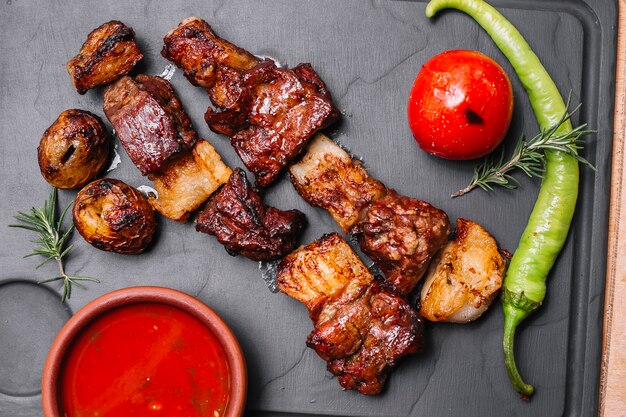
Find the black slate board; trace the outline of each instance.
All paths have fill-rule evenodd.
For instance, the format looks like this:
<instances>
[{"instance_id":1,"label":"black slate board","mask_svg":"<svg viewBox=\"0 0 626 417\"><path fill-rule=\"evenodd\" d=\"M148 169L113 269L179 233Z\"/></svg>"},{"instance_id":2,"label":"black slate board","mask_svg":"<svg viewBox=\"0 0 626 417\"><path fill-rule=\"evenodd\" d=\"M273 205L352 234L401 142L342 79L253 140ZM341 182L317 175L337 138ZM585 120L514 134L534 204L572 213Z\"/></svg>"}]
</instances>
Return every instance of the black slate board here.
<instances>
[{"instance_id":1,"label":"black slate board","mask_svg":"<svg viewBox=\"0 0 626 417\"><path fill-rule=\"evenodd\" d=\"M519 191L475 192L461 199L450 200L449 194L467 183L474 162L449 162L425 155L413 141L404 115L408 92L419 67L434 54L449 49L476 49L496 59L511 76L516 97L514 121L506 142L509 146L520 133L534 134L538 129L526 96L507 61L477 24L459 12L445 12L431 22L424 17L425 3L409 1L322 0L200 1L65 1L2 0L0 7L0 225L2 232L0 282L0 417L40 416L41 410L38 387L43 361L54 336L68 316L96 297L117 288L138 285L159 285L179 289L195 296L214 308L232 326L246 353L250 378L248 402L248 415L471 416L590 416L596 412L601 344L612 130L617 2L605 0L542 1L502 0L493 2L525 35L565 96L571 89L574 101L585 103L580 118L598 131L590 140L584 155L597 166L597 173L582 168L580 201L569 240L550 277L548 296L541 312L528 319L517 340L520 371L538 390L530 403L521 402L508 383L501 356L502 313L498 303L476 322L468 325L428 325L426 352L404 361L390 379L385 393L373 399L341 390L318 357L303 344L311 326L304 307L288 297L268 291L256 263L243 258L231 258L213 238L195 232L192 226L161 220L157 245L142 256L122 256L96 251L76 235L68 271L101 278L101 284L75 290L66 308L56 300L58 285L45 289L32 284L55 273L52 264L34 272L35 259L20 259L32 247L26 232L6 228L16 210L40 204L50 191L37 167L36 148L41 134L64 109L78 107L103 115L100 90L80 96L73 90L64 66L93 28L110 19L121 19L135 29L146 57L139 70L159 75L167 63L159 54L163 35L185 17L196 15L208 20L219 34L256 54L269 55L288 65L310 61L328 85L345 119L327 133L364 160L369 172L406 195L419 197L447 211L452 220L462 216L482 223L506 249L514 250L536 195L539 182L522 178ZM230 166L242 165L226 139L211 134L201 118L209 101L204 91L190 85L178 70L171 80L201 135L210 140ZM311 224L302 241L307 242L338 228L326 212L307 206L285 178L266 192L267 201L281 208L296 208L305 212ZM120 149L122 163L109 174L136 186L147 183ZM67 204L76 193L60 193L61 204Z\"/></svg>"}]
</instances>

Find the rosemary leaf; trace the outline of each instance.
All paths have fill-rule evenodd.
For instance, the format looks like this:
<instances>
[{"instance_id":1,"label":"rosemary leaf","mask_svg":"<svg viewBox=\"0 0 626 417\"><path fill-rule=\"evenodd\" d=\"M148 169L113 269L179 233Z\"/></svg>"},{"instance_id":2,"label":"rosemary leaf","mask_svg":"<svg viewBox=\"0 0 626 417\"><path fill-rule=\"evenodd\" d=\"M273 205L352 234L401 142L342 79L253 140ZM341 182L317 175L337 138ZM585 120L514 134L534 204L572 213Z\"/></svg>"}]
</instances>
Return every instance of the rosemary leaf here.
<instances>
[{"instance_id":1,"label":"rosemary leaf","mask_svg":"<svg viewBox=\"0 0 626 417\"><path fill-rule=\"evenodd\" d=\"M596 132L587 128L587 124L583 124L564 134L557 134L558 128L565 122L571 119L571 115L578 111L581 107L580 103L571 113L566 112L557 124L528 140L522 135L517 141L513 152L509 159L505 161L505 152L504 148L497 157L493 156L485 158L481 164L476 167L471 181L466 187L452 194L451 197L458 197L466 194L476 188L480 188L486 191L493 191L493 186L499 186L509 189L518 188L520 184L509 172L515 169L519 169L529 177L543 177L544 173L545 156L543 151L550 150L562 152L573 157L581 163L595 171L595 167L578 153L583 147L584 142L581 138L585 135ZM569 99L566 107L569 107Z\"/></svg>"},{"instance_id":2,"label":"rosemary leaf","mask_svg":"<svg viewBox=\"0 0 626 417\"><path fill-rule=\"evenodd\" d=\"M34 256L43 256L44 260L34 268L37 269L52 260L56 260L59 270L59 275L55 277L38 281L41 284L63 280L63 292L61 297L62 303L71 296L72 285L84 287L79 281L99 282L96 278L66 275L63 260L72 251L73 245L65 246L74 229L74 224L63 232L63 222L70 206L68 205L57 219L56 211L57 189L53 187L49 199L45 201L42 208L31 208L30 214L19 212L13 217L21 223L8 225L14 227L32 231L38 233L38 238L32 242L41 246L36 247L23 258Z\"/></svg>"}]
</instances>

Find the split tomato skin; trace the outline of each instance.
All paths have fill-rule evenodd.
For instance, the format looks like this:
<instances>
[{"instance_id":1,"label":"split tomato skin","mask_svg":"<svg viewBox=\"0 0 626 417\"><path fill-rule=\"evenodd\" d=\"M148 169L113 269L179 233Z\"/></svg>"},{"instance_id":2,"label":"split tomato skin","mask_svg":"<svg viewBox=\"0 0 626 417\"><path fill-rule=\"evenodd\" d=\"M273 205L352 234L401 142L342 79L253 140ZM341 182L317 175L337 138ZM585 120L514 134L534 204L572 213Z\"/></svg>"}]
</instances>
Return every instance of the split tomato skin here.
<instances>
[{"instance_id":1,"label":"split tomato skin","mask_svg":"<svg viewBox=\"0 0 626 417\"><path fill-rule=\"evenodd\" d=\"M475 159L489 154L501 143L509 128L513 110L513 94L510 80L502 68L493 60L480 52L465 50L450 50L437 55L426 62L418 74L411 90L408 103L408 119L411 130L417 142L424 151L446 159L460 160Z\"/></svg>"}]
</instances>

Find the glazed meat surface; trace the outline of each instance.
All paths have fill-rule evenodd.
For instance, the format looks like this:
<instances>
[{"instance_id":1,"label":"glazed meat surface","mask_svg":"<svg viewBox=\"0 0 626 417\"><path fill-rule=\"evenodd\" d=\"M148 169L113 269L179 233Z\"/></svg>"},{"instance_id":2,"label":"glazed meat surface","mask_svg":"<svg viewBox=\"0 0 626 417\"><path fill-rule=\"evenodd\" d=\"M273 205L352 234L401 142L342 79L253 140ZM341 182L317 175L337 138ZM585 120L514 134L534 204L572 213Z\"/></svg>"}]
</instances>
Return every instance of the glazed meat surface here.
<instances>
[{"instance_id":1,"label":"glazed meat surface","mask_svg":"<svg viewBox=\"0 0 626 417\"><path fill-rule=\"evenodd\" d=\"M102 25L91 32L83 45L79 53L68 62L66 67L79 94L85 94L88 89L107 84L129 73L133 68L143 57L135 38L135 34L133 30L119 21L113 20Z\"/></svg>"},{"instance_id":2,"label":"glazed meat surface","mask_svg":"<svg viewBox=\"0 0 626 417\"><path fill-rule=\"evenodd\" d=\"M332 233L291 253L280 264L278 270L278 286L281 291L305 304L315 327L307 339L307 345L315 350L318 355L328 363L328 370L337 376L341 386L347 389L357 389L361 394L372 395L380 393L389 373L401 357L418 351L422 348L423 323L416 311L401 297L387 292L380 288L372 275L345 241L338 234Z\"/></svg>"},{"instance_id":3,"label":"glazed meat surface","mask_svg":"<svg viewBox=\"0 0 626 417\"><path fill-rule=\"evenodd\" d=\"M233 255L240 254L256 261L277 259L288 253L295 248L299 237L306 224L306 218L302 212L295 210L283 211L266 205L258 192L249 182L244 171L240 169L236 169L221 190L210 199L205 208L199 215L196 225L196 230L216 236L219 242L224 245L227 251Z\"/></svg>"},{"instance_id":4,"label":"glazed meat surface","mask_svg":"<svg viewBox=\"0 0 626 417\"><path fill-rule=\"evenodd\" d=\"M254 174L258 185L266 186L273 182L286 165L303 150L311 136L318 130L328 125L337 119L339 115L323 82L309 64L301 64L293 69L278 68L273 61L267 60L244 74L237 101L227 109L218 112L208 109L205 118L210 128L216 132L231 136L231 143L247 168Z\"/></svg>"},{"instance_id":5,"label":"glazed meat surface","mask_svg":"<svg viewBox=\"0 0 626 417\"><path fill-rule=\"evenodd\" d=\"M428 270L421 292L421 314L430 321L445 321L461 323L465 323L476 319L487 309L502 286L503 277L505 269L505 262L499 252L495 239L482 227L476 223L465 219L457 219L456 225L455 238L451 241L437 254Z\"/></svg>"},{"instance_id":6,"label":"glazed meat surface","mask_svg":"<svg viewBox=\"0 0 626 417\"><path fill-rule=\"evenodd\" d=\"M389 193L364 209L358 222L352 230L359 240L361 249L380 267L385 276L382 287L401 295L408 295L425 272L432 257L447 241L450 230L450 224L446 213L423 201L400 195L390 189Z\"/></svg>"},{"instance_id":7,"label":"glazed meat surface","mask_svg":"<svg viewBox=\"0 0 626 417\"><path fill-rule=\"evenodd\" d=\"M155 209L165 216L173 220L185 222L191 213L197 209L223 184L227 182L233 171L223 163L220 156L209 142L200 139L195 145L192 151L187 151L167 161L157 174L151 174L149 178L154 181L154 187L158 194L158 198L150 198L150 202Z\"/></svg>"},{"instance_id":8,"label":"glazed meat surface","mask_svg":"<svg viewBox=\"0 0 626 417\"><path fill-rule=\"evenodd\" d=\"M106 89L104 96L104 109L105 113L115 129L126 151L133 162L144 175L158 171L166 161L176 153L192 148L198 138L189 118L185 112L170 83L160 77L140 74L134 78L124 77Z\"/></svg>"},{"instance_id":9,"label":"glazed meat surface","mask_svg":"<svg viewBox=\"0 0 626 417\"><path fill-rule=\"evenodd\" d=\"M248 52L219 37L206 22L196 17L192 17L185 20L165 36L162 55L183 69L188 79L194 84L206 88L215 109L209 108L205 116L206 122L213 131L230 136L232 144L245 165L255 176L257 186L266 186L273 182L286 165L302 151L311 136L317 131L339 118L339 112L332 104L330 95L324 83L309 64L301 64L292 69L280 68L271 60L261 61Z\"/></svg>"},{"instance_id":10,"label":"glazed meat surface","mask_svg":"<svg viewBox=\"0 0 626 417\"><path fill-rule=\"evenodd\" d=\"M360 211L369 203L378 199L386 193L386 188L381 182L369 176L359 161L353 160L349 154L338 145L319 132L311 142L306 153L300 162L292 165L289 170L292 183L300 195L312 206L321 207L328 211L346 234L358 219Z\"/></svg>"},{"instance_id":11,"label":"glazed meat surface","mask_svg":"<svg viewBox=\"0 0 626 417\"><path fill-rule=\"evenodd\" d=\"M161 53L163 57L171 61L184 70L184 74L192 84L203 87L210 91L219 81L219 75L222 70L233 70L239 73L252 69L261 61L246 51L219 37L207 22L197 17L189 17L181 22L177 28L171 30L164 38L164 46Z\"/></svg>"},{"instance_id":12,"label":"glazed meat surface","mask_svg":"<svg viewBox=\"0 0 626 417\"><path fill-rule=\"evenodd\" d=\"M423 322L415 310L401 297L382 290L377 283L373 283L355 297L343 297L326 305L320 316L315 329L307 338L307 345L315 349L319 356L328 361L328 370L337 376L341 386L348 389L357 389L361 394L374 395L381 392L389 373L402 357L420 351L423 343Z\"/></svg>"}]
</instances>

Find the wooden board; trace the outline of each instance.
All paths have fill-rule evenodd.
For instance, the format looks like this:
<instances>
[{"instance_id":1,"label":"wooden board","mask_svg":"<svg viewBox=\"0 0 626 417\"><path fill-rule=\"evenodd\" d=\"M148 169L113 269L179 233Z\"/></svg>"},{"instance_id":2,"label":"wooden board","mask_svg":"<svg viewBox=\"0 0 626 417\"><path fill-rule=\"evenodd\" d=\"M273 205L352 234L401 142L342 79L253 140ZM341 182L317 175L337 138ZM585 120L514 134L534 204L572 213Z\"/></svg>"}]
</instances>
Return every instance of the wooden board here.
<instances>
[{"instance_id":1,"label":"wooden board","mask_svg":"<svg viewBox=\"0 0 626 417\"><path fill-rule=\"evenodd\" d=\"M626 20L626 1L621 0L619 4L619 16L616 79L614 141L610 211L606 293L605 298L605 312L603 342L602 370L600 388L600 404L599 415L608 417L619 416L626 416L626 319L626 239L626 174L624 170L626 163L626 156L624 152L626 129Z\"/></svg>"}]
</instances>

